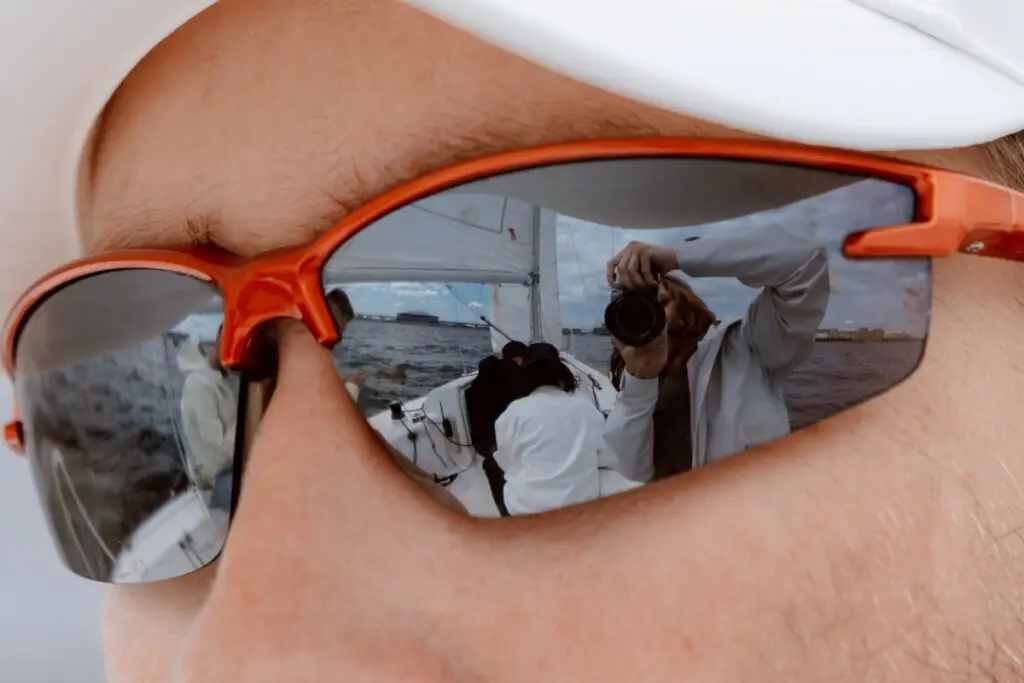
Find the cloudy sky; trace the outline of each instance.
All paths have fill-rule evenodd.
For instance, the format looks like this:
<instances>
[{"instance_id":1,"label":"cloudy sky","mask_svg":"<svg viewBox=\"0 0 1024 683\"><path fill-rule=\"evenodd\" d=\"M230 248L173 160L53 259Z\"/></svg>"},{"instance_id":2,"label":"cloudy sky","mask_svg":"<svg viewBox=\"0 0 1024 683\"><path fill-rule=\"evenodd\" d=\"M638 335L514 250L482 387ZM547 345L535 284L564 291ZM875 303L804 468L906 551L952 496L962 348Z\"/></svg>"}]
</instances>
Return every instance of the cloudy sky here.
<instances>
[{"instance_id":1,"label":"cloudy sky","mask_svg":"<svg viewBox=\"0 0 1024 683\"><path fill-rule=\"evenodd\" d=\"M729 234L769 224L821 241L829 250L832 291L823 327L845 329L880 327L892 332L925 333L930 299L927 261L919 260L848 260L839 253L845 235L868 226L905 223L911 206L908 191L891 185L867 181L774 211L698 227L657 230L629 230L607 227L563 216L558 219L557 247L560 302L565 326L588 328L600 323L610 293L604 279L605 263L630 240L685 246L685 237L710 234ZM357 312L390 315L403 311L424 311L449 320L470 321L481 315L489 316L489 285L460 283L388 283L346 285ZM692 286L722 320L741 315L756 292L731 278L691 278Z\"/></svg>"}]
</instances>

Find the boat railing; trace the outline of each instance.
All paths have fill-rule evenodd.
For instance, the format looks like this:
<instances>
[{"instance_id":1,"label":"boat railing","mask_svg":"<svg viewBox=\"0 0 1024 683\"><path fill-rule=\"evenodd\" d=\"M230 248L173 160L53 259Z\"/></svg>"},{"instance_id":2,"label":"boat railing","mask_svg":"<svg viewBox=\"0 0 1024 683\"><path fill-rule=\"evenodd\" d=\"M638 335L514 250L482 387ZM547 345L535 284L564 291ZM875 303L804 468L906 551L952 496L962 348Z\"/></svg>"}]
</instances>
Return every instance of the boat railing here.
<instances>
[{"instance_id":1,"label":"boat railing","mask_svg":"<svg viewBox=\"0 0 1024 683\"><path fill-rule=\"evenodd\" d=\"M68 471L63 455L58 448L54 447L51 452L52 460L51 468L56 485L57 497L60 503L66 524L83 562L88 570L89 574L94 576L98 575L90 560L83 546L71 512L68 507L63 491L65 486L70 493L78 510L79 516L89 530L98 546L114 567L117 562L117 557L104 542L101 535L87 512Z\"/></svg>"}]
</instances>

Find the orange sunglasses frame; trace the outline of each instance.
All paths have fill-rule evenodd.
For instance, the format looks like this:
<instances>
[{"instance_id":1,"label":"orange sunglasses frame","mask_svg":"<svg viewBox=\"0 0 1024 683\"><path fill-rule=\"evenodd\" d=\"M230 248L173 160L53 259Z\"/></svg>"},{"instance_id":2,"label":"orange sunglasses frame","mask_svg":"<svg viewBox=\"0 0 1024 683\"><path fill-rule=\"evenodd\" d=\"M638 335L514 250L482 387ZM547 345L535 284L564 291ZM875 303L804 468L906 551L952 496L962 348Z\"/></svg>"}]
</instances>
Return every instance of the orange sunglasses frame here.
<instances>
[{"instance_id":1,"label":"orange sunglasses frame","mask_svg":"<svg viewBox=\"0 0 1024 683\"><path fill-rule=\"evenodd\" d=\"M15 372L15 352L19 331L34 307L55 290L81 277L117 270L146 268L185 274L218 286L226 304L221 358L226 367L239 367L253 332L264 322L282 317L302 320L321 344L332 345L339 340L320 282L322 266L340 245L379 218L407 204L452 187L489 176L553 164L621 158L715 158L813 167L891 181L912 188L917 196L915 223L868 229L848 237L843 248L846 257L943 257L959 252L1024 262L1024 193L966 175L865 154L777 142L658 138L583 141L522 149L472 160L423 176L386 193L349 214L314 242L245 259L211 248L123 250L77 260L42 277L15 303L6 323L5 369L13 379ZM13 451L24 452L23 430L16 405L13 420L5 426L4 437Z\"/></svg>"}]
</instances>

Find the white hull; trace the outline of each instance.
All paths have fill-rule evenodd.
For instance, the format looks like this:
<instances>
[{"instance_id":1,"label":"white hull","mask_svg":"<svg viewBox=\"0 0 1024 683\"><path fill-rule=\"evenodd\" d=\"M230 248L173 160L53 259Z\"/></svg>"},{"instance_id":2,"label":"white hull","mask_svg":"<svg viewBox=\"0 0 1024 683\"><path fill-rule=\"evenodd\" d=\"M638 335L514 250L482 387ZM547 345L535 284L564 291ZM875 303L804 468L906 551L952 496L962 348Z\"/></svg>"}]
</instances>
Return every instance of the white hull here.
<instances>
[{"instance_id":1,"label":"white hull","mask_svg":"<svg viewBox=\"0 0 1024 683\"><path fill-rule=\"evenodd\" d=\"M119 554L112 578L116 582L139 582L152 581L184 575L208 563L219 554L229 519L226 511L209 507L207 497L196 489L191 489L174 498L155 513L133 533L129 546Z\"/></svg>"},{"instance_id":2,"label":"white hull","mask_svg":"<svg viewBox=\"0 0 1024 683\"><path fill-rule=\"evenodd\" d=\"M471 373L438 387L424 396L402 404L402 419L393 419L389 409L372 416L367 421L394 448L424 471L437 477L474 517L498 517L499 513L482 466L482 459L471 446L464 392L477 374ZM134 532L128 547L119 554L113 580L132 582L150 581L188 573L216 556L228 522L227 512L209 507L206 494L190 489L162 507ZM615 401L616 393L607 377L569 355L562 356L577 376L581 393L591 399L599 410L606 416ZM612 494L634 486L609 472L607 487L603 476L602 491ZM183 538L189 539L188 543L178 543Z\"/></svg>"},{"instance_id":3,"label":"white hull","mask_svg":"<svg viewBox=\"0 0 1024 683\"><path fill-rule=\"evenodd\" d=\"M423 397L403 403L401 419L393 418L389 409L369 418L369 424L392 446L421 469L435 476L466 508L472 516L495 517L499 514L482 467L482 458L471 446L465 391L477 375L470 373L433 390ZM616 392L609 379L596 370L564 352L561 357L576 375L580 394L590 399L602 414L607 416L616 398ZM636 486L613 473L607 474L608 485L601 488L611 494Z\"/></svg>"}]
</instances>

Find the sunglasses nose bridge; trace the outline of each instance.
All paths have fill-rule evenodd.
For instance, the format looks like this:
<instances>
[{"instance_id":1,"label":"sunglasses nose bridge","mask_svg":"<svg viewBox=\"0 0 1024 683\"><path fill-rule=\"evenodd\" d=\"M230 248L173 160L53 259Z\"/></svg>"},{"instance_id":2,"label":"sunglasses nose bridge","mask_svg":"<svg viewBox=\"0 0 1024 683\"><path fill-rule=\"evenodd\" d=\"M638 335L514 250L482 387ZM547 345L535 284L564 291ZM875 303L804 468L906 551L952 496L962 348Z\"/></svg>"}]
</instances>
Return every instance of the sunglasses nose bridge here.
<instances>
[{"instance_id":1,"label":"sunglasses nose bridge","mask_svg":"<svg viewBox=\"0 0 1024 683\"><path fill-rule=\"evenodd\" d=\"M337 341L337 331L321 289L318 275L305 273L287 264L264 264L258 273L245 272L221 282L224 299L224 322L221 345L222 363L232 367L242 364L247 346L254 332L263 324L276 319L295 319L304 323L320 344L329 344Z\"/></svg>"}]
</instances>

